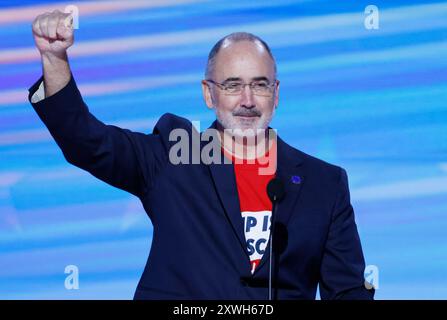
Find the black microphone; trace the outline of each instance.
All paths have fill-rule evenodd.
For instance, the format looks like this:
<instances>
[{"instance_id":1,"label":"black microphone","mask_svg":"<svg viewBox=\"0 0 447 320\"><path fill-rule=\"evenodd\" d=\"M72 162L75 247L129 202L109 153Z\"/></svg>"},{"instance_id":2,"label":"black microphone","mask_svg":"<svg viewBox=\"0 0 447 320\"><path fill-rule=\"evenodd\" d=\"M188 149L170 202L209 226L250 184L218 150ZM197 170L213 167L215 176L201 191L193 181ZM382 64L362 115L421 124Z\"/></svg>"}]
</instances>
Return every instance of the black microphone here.
<instances>
[{"instance_id":1,"label":"black microphone","mask_svg":"<svg viewBox=\"0 0 447 320\"><path fill-rule=\"evenodd\" d=\"M267 194L272 203L271 223L270 234L270 243L269 272L269 300L272 300L272 275L273 253L273 240L275 221L275 214L277 203L283 199L285 195L285 191L283 182L279 178L275 177L270 180L267 186Z\"/></svg>"},{"instance_id":2,"label":"black microphone","mask_svg":"<svg viewBox=\"0 0 447 320\"><path fill-rule=\"evenodd\" d=\"M282 200L285 194L284 184L283 183L279 178L275 177L270 180L267 186L267 192L268 196L273 204L278 201Z\"/></svg>"}]
</instances>

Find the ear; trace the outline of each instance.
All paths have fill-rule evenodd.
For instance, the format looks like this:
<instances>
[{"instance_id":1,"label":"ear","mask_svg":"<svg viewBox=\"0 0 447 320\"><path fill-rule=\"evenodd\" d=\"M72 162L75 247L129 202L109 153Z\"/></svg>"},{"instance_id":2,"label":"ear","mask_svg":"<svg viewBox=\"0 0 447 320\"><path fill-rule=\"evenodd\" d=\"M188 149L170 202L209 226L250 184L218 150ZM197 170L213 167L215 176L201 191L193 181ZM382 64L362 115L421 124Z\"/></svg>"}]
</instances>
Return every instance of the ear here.
<instances>
[{"instance_id":1,"label":"ear","mask_svg":"<svg viewBox=\"0 0 447 320\"><path fill-rule=\"evenodd\" d=\"M213 109L214 107L213 98L212 100L212 95L210 87L205 80L202 80L201 84L202 86L202 91L204 99L206 104L209 109Z\"/></svg>"},{"instance_id":2,"label":"ear","mask_svg":"<svg viewBox=\"0 0 447 320\"><path fill-rule=\"evenodd\" d=\"M279 95L280 85L280 81L278 80L276 80L275 88L274 93L275 91L274 100L274 104L275 110L278 106L279 102Z\"/></svg>"}]
</instances>

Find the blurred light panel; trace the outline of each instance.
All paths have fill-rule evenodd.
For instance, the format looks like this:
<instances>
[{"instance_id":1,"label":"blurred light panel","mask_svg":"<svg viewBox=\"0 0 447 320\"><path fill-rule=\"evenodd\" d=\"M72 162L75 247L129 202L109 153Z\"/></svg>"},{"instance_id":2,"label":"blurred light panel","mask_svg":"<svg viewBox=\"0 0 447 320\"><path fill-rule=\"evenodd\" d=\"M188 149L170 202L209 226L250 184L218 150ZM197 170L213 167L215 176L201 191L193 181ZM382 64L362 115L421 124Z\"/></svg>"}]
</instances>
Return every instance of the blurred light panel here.
<instances>
[{"instance_id":1,"label":"blurred light panel","mask_svg":"<svg viewBox=\"0 0 447 320\"><path fill-rule=\"evenodd\" d=\"M380 275L376 299L447 299L447 289L447 160L447 1L373 1L379 10L379 29L366 29L364 24L367 1L203 1L199 0L62 2L60 1L0 1L0 299L131 299L149 253L152 236L152 226L137 198L103 183L66 162L56 144L27 101L27 90L41 75L40 58L32 40L31 21L40 13L73 5L79 7L79 28L75 34L75 45L68 50L73 74L92 113L104 122L149 134L162 113L169 112L198 121L206 128L215 117L202 101L200 85L209 51L217 40L230 32L247 31L259 35L269 43L277 60L281 89L280 106L272 125L286 141L301 150L346 168L349 175L352 200L367 264L377 266ZM66 290L64 270L69 264L79 267L79 290Z\"/></svg>"}]
</instances>

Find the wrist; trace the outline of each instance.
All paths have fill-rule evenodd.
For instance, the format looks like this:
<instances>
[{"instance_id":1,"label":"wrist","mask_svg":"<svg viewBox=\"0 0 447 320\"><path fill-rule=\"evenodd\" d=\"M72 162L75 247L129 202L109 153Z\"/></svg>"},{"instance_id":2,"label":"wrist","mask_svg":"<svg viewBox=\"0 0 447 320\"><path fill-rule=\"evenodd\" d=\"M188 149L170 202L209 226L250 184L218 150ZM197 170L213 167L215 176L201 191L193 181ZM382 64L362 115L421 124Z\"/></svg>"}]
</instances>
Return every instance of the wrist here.
<instances>
[{"instance_id":1,"label":"wrist","mask_svg":"<svg viewBox=\"0 0 447 320\"><path fill-rule=\"evenodd\" d=\"M67 64L68 60L67 53L68 52L64 51L59 53L46 52L42 52L41 55L41 59L43 64L46 65L56 65Z\"/></svg>"},{"instance_id":2,"label":"wrist","mask_svg":"<svg viewBox=\"0 0 447 320\"><path fill-rule=\"evenodd\" d=\"M66 52L62 52L64 53L60 55L59 54L47 53L41 55L42 61L44 81L45 93L45 97L49 97L51 96L60 90L69 82L71 74Z\"/></svg>"}]
</instances>

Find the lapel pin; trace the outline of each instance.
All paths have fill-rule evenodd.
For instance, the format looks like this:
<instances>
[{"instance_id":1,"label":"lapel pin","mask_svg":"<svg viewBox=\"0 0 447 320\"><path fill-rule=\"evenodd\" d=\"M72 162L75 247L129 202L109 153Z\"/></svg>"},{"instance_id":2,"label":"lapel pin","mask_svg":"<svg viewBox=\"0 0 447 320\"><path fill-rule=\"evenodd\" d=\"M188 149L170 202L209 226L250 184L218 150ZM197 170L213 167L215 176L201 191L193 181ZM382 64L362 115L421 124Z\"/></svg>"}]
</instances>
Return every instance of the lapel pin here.
<instances>
[{"instance_id":1,"label":"lapel pin","mask_svg":"<svg viewBox=\"0 0 447 320\"><path fill-rule=\"evenodd\" d=\"M294 184L300 184L301 182L301 177L296 175L292 175L294 176L291 176L291 182Z\"/></svg>"}]
</instances>

